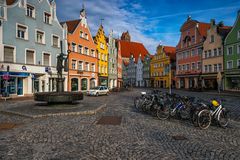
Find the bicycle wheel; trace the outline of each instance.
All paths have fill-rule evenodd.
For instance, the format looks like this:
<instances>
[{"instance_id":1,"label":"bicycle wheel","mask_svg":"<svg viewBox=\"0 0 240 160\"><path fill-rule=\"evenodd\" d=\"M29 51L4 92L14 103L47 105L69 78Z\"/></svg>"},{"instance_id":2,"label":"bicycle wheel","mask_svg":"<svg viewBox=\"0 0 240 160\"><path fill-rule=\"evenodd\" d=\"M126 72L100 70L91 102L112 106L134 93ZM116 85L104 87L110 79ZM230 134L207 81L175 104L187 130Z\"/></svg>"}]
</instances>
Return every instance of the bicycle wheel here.
<instances>
[{"instance_id":1,"label":"bicycle wheel","mask_svg":"<svg viewBox=\"0 0 240 160\"><path fill-rule=\"evenodd\" d=\"M198 123L198 126L202 129L206 129L210 126L211 122L211 115L209 110L205 109L203 110L201 110L198 114L198 121L197 119Z\"/></svg>"},{"instance_id":2,"label":"bicycle wheel","mask_svg":"<svg viewBox=\"0 0 240 160\"><path fill-rule=\"evenodd\" d=\"M221 110L218 116L218 122L220 126L224 128L227 127L227 126L229 122L229 117L226 111L225 110Z\"/></svg>"},{"instance_id":3,"label":"bicycle wheel","mask_svg":"<svg viewBox=\"0 0 240 160\"><path fill-rule=\"evenodd\" d=\"M185 119L190 119L190 107L184 106L183 108L178 111L178 116L181 118L179 119L187 120Z\"/></svg>"},{"instance_id":4,"label":"bicycle wheel","mask_svg":"<svg viewBox=\"0 0 240 160\"><path fill-rule=\"evenodd\" d=\"M165 120L169 118L170 114L170 107L168 106L164 106L160 107L158 110L157 108L157 113L156 114L158 119L163 120Z\"/></svg>"}]
</instances>

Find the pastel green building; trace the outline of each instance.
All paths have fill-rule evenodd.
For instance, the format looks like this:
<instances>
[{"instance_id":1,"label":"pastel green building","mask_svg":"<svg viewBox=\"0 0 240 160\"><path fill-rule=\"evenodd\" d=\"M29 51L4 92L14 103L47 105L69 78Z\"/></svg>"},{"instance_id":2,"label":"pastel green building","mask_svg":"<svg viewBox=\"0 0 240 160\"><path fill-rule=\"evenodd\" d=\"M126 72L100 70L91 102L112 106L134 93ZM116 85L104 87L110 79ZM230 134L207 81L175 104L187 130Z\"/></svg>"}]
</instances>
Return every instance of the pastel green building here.
<instances>
[{"instance_id":1,"label":"pastel green building","mask_svg":"<svg viewBox=\"0 0 240 160\"><path fill-rule=\"evenodd\" d=\"M225 90L229 90L240 91L240 9L238 12L237 18L232 29L227 36L224 43L224 62L225 74L224 78Z\"/></svg>"}]
</instances>

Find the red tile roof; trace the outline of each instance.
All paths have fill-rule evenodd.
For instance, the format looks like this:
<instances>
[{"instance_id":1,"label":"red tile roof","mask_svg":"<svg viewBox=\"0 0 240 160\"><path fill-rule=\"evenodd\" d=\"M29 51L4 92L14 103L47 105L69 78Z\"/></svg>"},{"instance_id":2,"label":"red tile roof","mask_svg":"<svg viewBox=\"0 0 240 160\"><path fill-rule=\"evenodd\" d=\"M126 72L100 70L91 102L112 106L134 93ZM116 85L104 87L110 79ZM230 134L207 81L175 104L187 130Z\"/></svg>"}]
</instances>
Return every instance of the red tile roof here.
<instances>
[{"instance_id":1,"label":"red tile roof","mask_svg":"<svg viewBox=\"0 0 240 160\"><path fill-rule=\"evenodd\" d=\"M144 61L144 57L148 54L149 54L149 53L142 43L135 42L131 42L120 40L119 40L121 49L120 47L122 57L130 58L131 55L133 55L135 59L135 61L136 63L140 54L141 54L142 61L143 59Z\"/></svg>"},{"instance_id":2,"label":"red tile roof","mask_svg":"<svg viewBox=\"0 0 240 160\"><path fill-rule=\"evenodd\" d=\"M68 27L68 31L69 33L73 33L77 27L81 20L79 19L77 20L68 21L64 22L61 22L62 26L65 22L66 23Z\"/></svg>"},{"instance_id":3,"label":"red tile roof","mask_svg":"<svg viewBox=\"0 0 240 160\"><path fill-rule=\"evenodd\" d=\"M224 39L231 30L233 28L230 26L220 26L222 27L218 27L218 31L220 35L221 35Z\"/></svg>"},{"instance_id":4,"label":"red tile roof","mask_svg":"<svg viewBox=\"0 0 240 160\"><path fill-rule=\"evenodd\" d=\"M206 23L200 22L197 24L199 24L199 28L198 29L201 35L206 37L207 35L208 28L209 30L211 26L210 23Z\"/></svg>"},{"instance_id":5,"label":"red tile roof","mask_svg":"<svg viewBox=\"0 0 240 160\"><path fill-rule=\"evenodd\" d=\"M176 47L168 46L164 46L164 48L163 49L166 54L166 55L170 56L170 58L175 60L176 58Z\"/></svg>"}]
</instances>

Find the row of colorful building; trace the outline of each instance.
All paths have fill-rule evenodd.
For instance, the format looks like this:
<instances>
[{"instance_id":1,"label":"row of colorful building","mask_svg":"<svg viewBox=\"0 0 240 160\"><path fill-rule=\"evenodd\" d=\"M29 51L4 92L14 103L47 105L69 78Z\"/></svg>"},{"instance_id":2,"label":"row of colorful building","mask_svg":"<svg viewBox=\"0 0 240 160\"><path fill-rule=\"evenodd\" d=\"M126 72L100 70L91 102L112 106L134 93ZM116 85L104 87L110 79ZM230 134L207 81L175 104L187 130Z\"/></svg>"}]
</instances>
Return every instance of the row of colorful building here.
<instances>
[{"instance_id":1,"label":"row of colorful building","mask_svg":"<svg viewBox=\"0 0 240 160\"><path fill-rule=\"evenodd\" d=\"M233 26L225 26L222 21L217 24L213 18L209 23L200 22L196 20L192 20L190 16L189 16L180 29L181 35L178 43L176 47L158 45L156 54L147 58L141 57L135 62L136 57L132 56L129 63L124 63L123 76L126 84L133 86L138 86L167 88L171 87L178 88L199 90L200 89L218 89L240 91L240 10L237 15L237 18ZM144 71L148 71L148 68L142 64L150 64L150 77L144 76Z\"/></svg>"},{"instance_id":2,"label":"row of colorful building","mask_svg":"<svg viewBox=\"0 0 240 160\"><path fill-rule=\"evenodd\" d=\"M230 90L239 90L240 84L240 20L239 13L236 21L233 27L224 26L223 23L215 24L214 19L209 23L204 23L193 20L189 17L180 29L181 33L179 44L175 47L158 45L156 55L151 55L146 49L142 43L132 42L129 32L124 32L119 40L114 37L112 30L108 36L105 35L102 23L97 32L96 36L92 36L87 22L86 11L83 5L78 19L59 23L56 12L56 4L54 0L33 0L35 1L25 0L16 1L10 0L2 0L0 3L0 96L7 92L13 96L31 95L36 92L56 91L56 82L57 78L56 63L58 54L62 52L69 55L68 72L64 72L63 76L65 79L63 88L67 91L85 91L99 85L104 85L110 88L119 88L125 85L145 87L159 87L166 88L170 86L178 88L216 88L216 82L218 78L223 79L222 88Z\"/></svg>"},{"instance_id":3,"label":"row of colorful building","mask_svg":"<svg viewBox=\"0 0 240 160\"><path fill-rule=\"evenodd\" d=\"M31 95L36 92L52 92L56 91L57 75L56 66L57 56L61 53L68 55L68 72L63 72L64 82L64 91L86 91L96 86L101 85L107 86L111 89L116 87L119 88L123 86L122 73L122 59L129 59L130 52L136 54L142 51L144 55L149 53L141 43L134 42L130 42L131 37L128 34L128 32L123 33L122 39L127 38L124 40L114 38L113 31L106 37L102 23L97 32L96 36L93 37L88 26L86 12L84 5L78 19L76 16L76 20L65 21L60 23L57 18L55 1L43 0L22 0L18 1L8 0L2 0L0 3L0 96L7 93L11 96L16 96Z\"/></svg>"}]
</instances>

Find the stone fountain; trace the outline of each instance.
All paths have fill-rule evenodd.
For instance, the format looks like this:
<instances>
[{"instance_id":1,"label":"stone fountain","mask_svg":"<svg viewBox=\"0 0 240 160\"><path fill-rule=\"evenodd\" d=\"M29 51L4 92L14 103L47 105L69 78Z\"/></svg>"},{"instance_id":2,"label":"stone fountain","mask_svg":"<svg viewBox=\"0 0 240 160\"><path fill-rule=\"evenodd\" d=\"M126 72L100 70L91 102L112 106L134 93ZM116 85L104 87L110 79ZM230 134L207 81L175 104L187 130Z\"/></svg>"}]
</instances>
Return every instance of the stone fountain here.
<instances>
[{"instance_id":1,"label":"stone fountain","mask_svg":"<svg viewBox=\"0 0 240 160\"><path fill-rule=\"evenodd\" d=\"M63 68L66 73L68 70L68 59L70 51L68 51L68 55L65 55L62 50L62 41L61 43L61 53L58 55L57 60L57 71L58 75L57 82L57 91L55 92L39 92L34 94L34 100L36 101L40 101L50 103L72 103L76 101L83 100L83 93L81 92L68 92L64 91L64 84L65 78L63 78L62 74Z\"/></svg>"}]
</instances>

